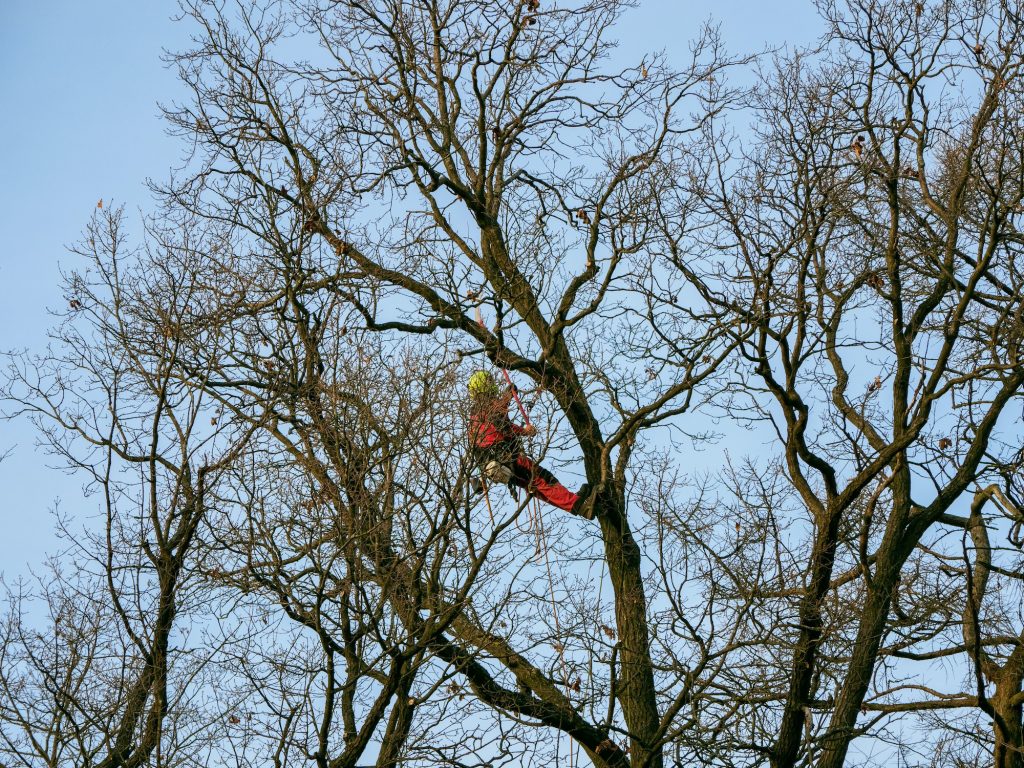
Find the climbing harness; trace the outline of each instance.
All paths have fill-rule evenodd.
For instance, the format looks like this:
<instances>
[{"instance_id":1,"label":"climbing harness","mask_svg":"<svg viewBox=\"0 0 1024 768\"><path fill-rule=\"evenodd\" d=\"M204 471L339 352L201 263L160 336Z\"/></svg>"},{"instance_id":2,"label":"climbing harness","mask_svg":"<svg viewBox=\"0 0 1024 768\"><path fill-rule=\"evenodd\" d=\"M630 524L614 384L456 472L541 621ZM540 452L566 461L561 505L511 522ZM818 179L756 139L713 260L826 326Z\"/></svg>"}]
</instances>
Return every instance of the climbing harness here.
<instances>
[{"instance_id":1,"label":"climbing harness","mask_svg":"<svg viewBox=\"0 0 1024 768\"><path fill-rule=\"evenodd\" d=\"M483 485L483 494L487 494L486 480L491 480L494 484L507 485L514 498L518 501L518 494L512 485L513 471L508 463L492 460L484 461L481 470L485 481ZM527 427L533 427L528 413L519 396L518 391L513 382L507 369L501 366L500 371L508 385L518 409ZM489 375L482 371L478 371L470 377L469 387L471 393L482 390ZM487 330L479 304L474 309L475 320L482 329ZM472 292L469 297L474 298L476 294ZM490 501L488 496L487 502L489 507Z\"/></svg>"}]
</instances>

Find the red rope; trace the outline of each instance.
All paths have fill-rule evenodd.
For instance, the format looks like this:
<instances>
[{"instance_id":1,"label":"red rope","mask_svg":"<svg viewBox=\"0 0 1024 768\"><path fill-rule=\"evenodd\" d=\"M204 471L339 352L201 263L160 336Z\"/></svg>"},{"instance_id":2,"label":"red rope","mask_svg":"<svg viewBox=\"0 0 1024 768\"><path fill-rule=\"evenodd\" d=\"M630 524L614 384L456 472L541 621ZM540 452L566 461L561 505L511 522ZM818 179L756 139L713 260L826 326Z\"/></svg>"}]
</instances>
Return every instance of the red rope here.
<instances>
[{"instance_id":1,"label":"red rope","mask_svg":"<svg viewBox=\"0 0 1024 768\"><path fill-rule=\"evenodd\" d=\"M519 397L515 386L512 381L507 369L502 366L501 371L510 388L512 395L525 422L526 426L532 426L529 416ZM479 304L475 308L475 318L480 326L486 331L488 330L483 320L481 310Z\"/></svg>"},{"instance_id":2,"label":"red rope","mask_svg":"<svg viewBox=\"0 0 1024 768\"><path fill-rule=\"evenodd\" d=\"M502 372L511 390L512 395L527 426L532 426L529 416L520 399L514 384L513 383L507 370L502 368Z\"/></svg>"}]
</instances>

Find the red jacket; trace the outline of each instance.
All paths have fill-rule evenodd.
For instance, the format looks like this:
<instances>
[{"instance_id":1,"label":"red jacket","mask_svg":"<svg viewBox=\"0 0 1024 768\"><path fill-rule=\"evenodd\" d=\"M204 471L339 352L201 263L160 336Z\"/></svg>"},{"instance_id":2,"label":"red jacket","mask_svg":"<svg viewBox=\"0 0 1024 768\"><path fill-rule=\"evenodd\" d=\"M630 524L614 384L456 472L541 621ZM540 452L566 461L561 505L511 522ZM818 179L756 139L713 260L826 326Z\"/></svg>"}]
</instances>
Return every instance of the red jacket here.
<instances>
[{"instance_id":1,"label":"red jacket","mask_svg":"<svg viewBox=\"0 0 1024 768\"><path fill-rule=\"evenodd\" d=\"M528 434L528 429L512 423L508 416L508 405L512 398L512 393L510 389L503 395L492 398L478 397L474 399L469 426L472 448L483 449L505 444L519 450L519 437Z\"/></svg>"}]
</instances>

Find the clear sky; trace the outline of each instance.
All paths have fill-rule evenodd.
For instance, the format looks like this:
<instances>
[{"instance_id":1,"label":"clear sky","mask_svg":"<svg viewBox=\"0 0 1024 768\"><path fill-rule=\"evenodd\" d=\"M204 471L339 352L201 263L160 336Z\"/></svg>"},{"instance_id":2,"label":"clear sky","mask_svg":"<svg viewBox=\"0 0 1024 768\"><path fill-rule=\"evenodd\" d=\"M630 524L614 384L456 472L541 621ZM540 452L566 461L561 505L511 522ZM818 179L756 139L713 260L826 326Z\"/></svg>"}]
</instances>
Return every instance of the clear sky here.
<instances>
[{"instance_id":1,"label":"clear sky","mask_svg":"<svg viewBox=\"0 0 1024 768\"><path fill-rule=\"evenodd\" d=\"M161 64L161 51L186 47L190 29L173 18L178 8L174 0L49 0L0 0L0 235L0 350L42 348L46 328L54 322L47 310L66 306L59 286L59 271L76 265L64 246L75 241L99 199L125 204L130 212L150 208L146 178L163 180L179 158L180 145L166 136L157 105L182 95L173 73ZM624 54L635 50L637 58L659 49L681 62L687 58L686 42L708 17L721 23L724 40L732 52L751 52L769 46L808 43L817 35L818 23L811 0L642 0L618 30ZM95 500L82 497L80 480L47 467L51 461L38 450L28 422L0 422L0 454L12 450L0 467L0 572L11 580L58 549L50 512L59 500L62 511L80 518L97 512Z\"/></svg>"}]
</instances>

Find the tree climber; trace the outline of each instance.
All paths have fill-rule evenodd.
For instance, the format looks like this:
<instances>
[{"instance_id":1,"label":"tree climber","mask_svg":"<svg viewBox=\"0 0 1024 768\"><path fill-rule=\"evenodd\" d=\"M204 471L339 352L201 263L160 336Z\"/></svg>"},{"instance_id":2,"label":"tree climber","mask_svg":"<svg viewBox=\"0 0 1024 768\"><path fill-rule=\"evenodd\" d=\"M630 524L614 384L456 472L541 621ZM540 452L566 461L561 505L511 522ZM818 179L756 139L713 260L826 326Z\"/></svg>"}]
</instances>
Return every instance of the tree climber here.
<instances>
[{"instance_id":1,"label":"tree climber","mask_svg":"<svg viewBox=\"0 0 1024 768\"><path fill-rule=\"evenodd\" d=\"M593 506L588 504L589 486L584 482L578 495L565 487L548 471L525 454L521 438L536 435L536 428L531 425L521 426L512 423L508 415L508 406L515 394L511 387L502 393L494 378L489 372L480 370L471 375L468 386L471 397L470 432L472 450L486 477L496 482L526 489L528 493L560 509L589 519L593 518Z\"/></svg>"}]
</instances>

